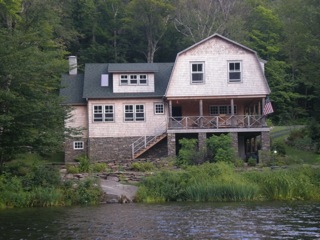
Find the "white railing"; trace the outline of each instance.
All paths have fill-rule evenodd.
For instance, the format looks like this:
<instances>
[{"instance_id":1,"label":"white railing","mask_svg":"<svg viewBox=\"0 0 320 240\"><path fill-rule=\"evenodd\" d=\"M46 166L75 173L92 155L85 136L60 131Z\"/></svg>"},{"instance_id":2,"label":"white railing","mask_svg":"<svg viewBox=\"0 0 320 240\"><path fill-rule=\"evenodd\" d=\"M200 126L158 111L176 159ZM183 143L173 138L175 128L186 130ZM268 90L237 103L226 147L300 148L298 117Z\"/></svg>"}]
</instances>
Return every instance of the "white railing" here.
<instances>
[{"instance_id":1,"label":"white railing","mask_svg":"<svg viewBox=\"0 0 320 240\"><path fill-rule=\"evenodd\" d=\"M201 128L201 129L224 128L239 128L244 127L248 128L265 127L265 117L261 115L220 115L218 116L195 116L173 117L169 117L168 129L197 129Z\"/></svg>"},{"instance_id":2,"label":"white railing","mask_svg":"<svg viewBox=\"0 0 320 240\"><path fill-rule=\"evenodd\" d=\"M135 154L144 149L148 146L148 144L155 141L157 137L158 137L166 132L167 128L167 123L166 121L161 124L155 129L155 136L143 136L139 138L131 144L132 152L132 158L134 158Z\"/></svg>"}]
</instances>

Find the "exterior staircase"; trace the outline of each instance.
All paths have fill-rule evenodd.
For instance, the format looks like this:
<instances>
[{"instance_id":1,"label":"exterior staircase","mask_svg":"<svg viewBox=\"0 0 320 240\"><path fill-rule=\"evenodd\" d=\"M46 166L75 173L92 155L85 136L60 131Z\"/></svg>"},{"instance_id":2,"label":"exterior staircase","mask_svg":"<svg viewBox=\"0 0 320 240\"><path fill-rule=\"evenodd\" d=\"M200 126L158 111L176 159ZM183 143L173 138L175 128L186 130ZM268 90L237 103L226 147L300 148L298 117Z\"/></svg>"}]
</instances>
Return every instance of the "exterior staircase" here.
<instances>
[{"instance_id":1,"label":"exterior staircase","mask_svg":"<svg viewBox=\"0 0 320 240\"><path fill-rule=\"evenodd\" d=\"M141 137L134 142L131 146L132 146L132 159L135 159L140 156L151 148L158 143L168 135L166 133L162 133L162 134L155 136L145 136Z\"/></svg>"}]
</instances>

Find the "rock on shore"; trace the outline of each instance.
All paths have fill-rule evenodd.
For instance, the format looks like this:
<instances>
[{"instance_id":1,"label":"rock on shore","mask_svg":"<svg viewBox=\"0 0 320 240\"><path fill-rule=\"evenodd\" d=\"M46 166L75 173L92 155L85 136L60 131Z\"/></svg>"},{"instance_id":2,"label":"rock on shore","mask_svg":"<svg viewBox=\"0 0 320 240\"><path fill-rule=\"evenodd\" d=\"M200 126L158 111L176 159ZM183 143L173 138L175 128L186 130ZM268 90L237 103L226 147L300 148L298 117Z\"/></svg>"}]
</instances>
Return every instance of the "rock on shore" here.
<instances>
[{"instance_id":1,"label":"rock on shore","mask_svg":"<svg viewBox=\"0 0 320 240\"><path fill-rule=\"evenodd\" d=\"M137 186L130 185L126 185L112 179L110 180L101 179L100 182L101 189L106 193L105 200L108 203L128 203L133 202L137 191Z\"/></svg>"}]
</instances>

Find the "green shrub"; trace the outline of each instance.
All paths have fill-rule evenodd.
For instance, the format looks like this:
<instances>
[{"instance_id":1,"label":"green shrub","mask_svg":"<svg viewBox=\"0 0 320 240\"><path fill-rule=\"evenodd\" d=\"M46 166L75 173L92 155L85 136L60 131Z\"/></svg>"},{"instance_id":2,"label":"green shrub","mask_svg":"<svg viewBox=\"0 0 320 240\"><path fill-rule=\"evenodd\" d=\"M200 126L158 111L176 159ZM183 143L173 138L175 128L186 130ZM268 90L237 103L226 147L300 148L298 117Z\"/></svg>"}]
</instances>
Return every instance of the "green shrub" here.
<instances>
[{"instance_id":1,"label":"green shrub","mask_svg":"<svg viewBox=\"0 0 320 240\"><path fill-rule=\"evenodd\" d=\"M163 171L155 175L145 178L141 184L137 193L137 200L145 202L166 201L178 201L185 200L184 191L188 178L186 177L184 172Z\"/></svg>"},{"instance_id":2,"label":"green shrub","mask_svg":"<svg viewBox=\"0 0 320 240\"><path fill-rule=\"evenodd\" d=\"M155 168L154 164L151 162L133 162L131 166L131 170L136 171L142 172L153 171Z\"/></svg>"},{"instance_id":3,"label":"green shrub","mask_svg":"<svg viewBox=\"0 0 320 240\"><path fill-rule=\"evenodd\" d=\"M79 166L72 165L68 165L67 168L67 172L72 174L76 174L80 172Z\"/></svg>"},{"instance_id":4,"label":"green shrub","mask_svg":"<svg viewBox=\"0 0 320 240\"><path fill-rule=\"evenodd\" d=\"M90 172L104 172L109 170L106 163L92 163L89 168L90 170Z\"/></svg>"},{"instance_id":5,"label":"green shrub","mask_svg":"<svg viewBox=\"0 0 320 240\"><path fill-rule=\"evenodd\" d=\"M186 190L186 199L193 201L248 201L257 199L259 190L257 186L253 184L224 183L203 182L199 182L188 186Z\"/></svg>"},{"instance_id":6,"label":"green shrub","mask_svg":"<svg viewBox=\"0 0 320 240\"><path fill-rule=\"evenodd\" d=\"M34 162L29 172L23 178L24 187L28 189L38 186L45 187L56 186L60 186L61 182L61 180L59 172L57 169L39 162Z\"/></svg>"},{"instance_id":7,"label":"green shrub","mask_svg":"<svg viewBox=\"0 0 320 240\"><path fill-rule=\"evenodd\" d=\"M79 204L84 205L90 205L99 203L103 194L101 189L96 179L86 179L82 181L68 181L64 183L64 186L62 190L63 191L64 199L66 205L77 205Z\"/></svg>"},{"instance_id":8,"label":"green shrub","mask_svg":"<svg viewBox=\"0 0 320 240\"><path fill-rule=\"evenodd\" d=\"M296 169L282 169L270 171L254 172L248 172L243 175L251 182L256 182L259 187L261 196L265 199L272 200L315 200L319 199L320 194L320 190L319 185L315 184L317 176L316 174L317 170L301 167Z\"/></svg>"},{"instance_id":9,"label":"green shrub","mask_svg":"<svg viewBox=\"0 0 320 240\"><path fill-rule=\"evenodd\" d=\"M52 187L36 187L30 192L30 196L31 200L29 204L30 207L45 207L56 206L60 206L64 205L64 197L62 191L56 188Z\"/></svg>"},{"instance_id":10,"label":"green shrub","mask_svg":"<svg viewBox=\"0 0 320 240\"><path fill-rule=\"evenodd\" d=\"M179 144L181 144L181 148L180 148L177 160L177 165L180 166L187 165L191 165L195 164L195 160L196 162L198 157L197 150L197 139L190 139L184 138L179 141Z\"/></svg>"},{"instance_id":11,"label":"green shrub","mask_svg":"<svg viewBox=\"0 0 320 240\"><path fill-rule=\"evenodd\" d=\"M235 159L235 154L234 149L232 145L232 139L230 135L231 134L222 134L218 136L217 135L213 135L209 138L206 141L208 152L209 158L210 158L212 162L216 162L220 161L231 162Z\"/></svg>"},{"instance_id":12,"label":"green shrub","mask_svg":"<svg viewBox=\"0 0 320 240\"><path fill-rule=\"evenodd\" d=\"M273 141L271 145L271 152L274 153L272 152L277 151L277 154L281 156L285 156L286 154L286 147L284 142L280 140L276 140L278 141Z\"/></svg>"},{"instance_id":13,"label":"green shrub","mask_svg":"<svg viewBox=\"0 0 320 240\"><path fill-rule=\"evenodd\" d=\"M85 155L80 155L82 156L78 156L76 159L77 162L79 162L79 171L82 172L89 172L90 170L90 163L89 158Z\"/></svg>"},{"instance_id":14,"label":"green shrub","mask_svg":"<svg viewBox=\"0 0 320 240\"><path fill-rule=\"evenodd\" d=\"M257 159L250 157L248 160L248 166L256 166L257 164Z\"/></svg>"}]
</instances>

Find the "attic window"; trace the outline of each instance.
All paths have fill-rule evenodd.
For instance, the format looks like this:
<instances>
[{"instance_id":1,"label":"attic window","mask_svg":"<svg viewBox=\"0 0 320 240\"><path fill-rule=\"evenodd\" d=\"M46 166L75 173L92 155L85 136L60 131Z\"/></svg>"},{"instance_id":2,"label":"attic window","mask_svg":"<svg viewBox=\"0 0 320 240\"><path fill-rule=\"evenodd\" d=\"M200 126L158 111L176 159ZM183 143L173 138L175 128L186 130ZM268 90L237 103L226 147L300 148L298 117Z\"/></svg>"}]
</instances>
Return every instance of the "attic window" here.
<instances>
[{"instance_id":1,"label":"attic window","mask_svg":"<svg viewBox=\"0 0 320 240\"><path fill-rule=\"evenodd\" d=\"M120 85L147 85L148 83L147 74L132 74L128 75L120 75Z\"/></svg>"},{"instance_id":2,"label":"attic window","mask_svg":"<svg viewBox=\"0 0 320 240\"><path fill-rule=\"evenodd\" d=\"M102 74L101 77L101 86L104 87L108 87L109 85L109 75L107 74Z\"/></svg>"},{"instance_id":3,"label":"attic window","mask_svg":"<svg viewBox=\"0 0 320 240\"><path fill-rule=\"evenodd\" d=\"M198 62L196 63L191 63L191 83L203 83L204 79L204 63L202 62Z\"/></svg>"},{"instance_id":4,"label":"attic window","mask_svg":"<svg viewBox=\"0 0 320 240\"><path fill-rule=\"evenodd\" d=\"M228 76L229 82L241 82L242 78L241 73L242 72L241 63L240 61L233 61L228 63Z\"/></svg>"}]
</instances>

